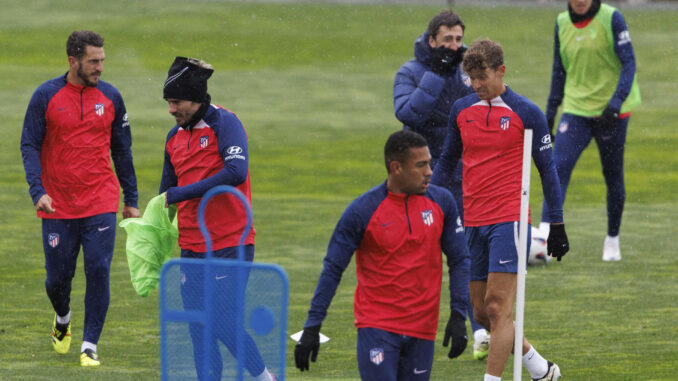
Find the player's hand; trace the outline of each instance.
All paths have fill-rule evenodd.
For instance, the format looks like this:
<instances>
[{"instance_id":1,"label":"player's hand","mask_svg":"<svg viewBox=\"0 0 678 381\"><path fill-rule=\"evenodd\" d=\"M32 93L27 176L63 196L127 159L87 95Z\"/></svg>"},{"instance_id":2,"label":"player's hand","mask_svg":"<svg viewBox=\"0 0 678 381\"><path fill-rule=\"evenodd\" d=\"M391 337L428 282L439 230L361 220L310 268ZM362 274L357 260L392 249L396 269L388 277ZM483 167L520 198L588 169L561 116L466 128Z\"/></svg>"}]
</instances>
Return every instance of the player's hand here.
<instances>
[{"instance_id":1,"label":"player's hand","mask_svg":"<svg viewBox=\"0 0 678 381\"><path fill-rule=\"evenodd\" d=\"M50 214L48 213L53 213L56 211L52 206L52 201L51 197L47 194L45 194L40 197L40 199L36 202L35 207L36 211L40 211Z\"/></svg>"},{"instance_id":2,"label":"player's hand","mask_svg":"<svg viewBox=\"0 0 678 381\"><path fill-rule=\"evenodd\" d=\"M132 218L136 218L140 217L140 213L138 208L131 206L129 206L125 205L123 209L122 214L123 219Z\"/></svg>"},{"instance_id":3,"label":"player's hand","mask_svg":"<svg viewBox=\"0 0 678 381\"><path fill-rule=\"evenodd\" d=\"M552 117L547 116L547 123L549 131L551 135L551 137L552 143L555 139L554 129L555 117L551 116Z\"/></svg>"},{"instance_id":4,"label":"player's hand","mask_svg":"<svg viewBox=\"0 0 678 381\"><path fill-rule=\"evenodd\" d=\"M567 235L565 231L564 224L555 224L551 223L550 228L549 235L547 241L547 250L548 254L560 261L562 257L569 251L569 243Z\"/></svg>"},{"instance_id":5,"label":"player's hand","mask_svg":"<svg viewBox=\"0 0 678 381\"><path fill-rule=\"evenodd\" d=\"M612 107L608 105L603 112L598 122L597 127L604 129L612 129L616 127L619 121L619 110Z\"/></svg>"},{"instance_id":6,"label":"player's hand","mask_svg":"<svg viewBox=\"0 0 678 381\"><path fill-rule=\"evenodd\" d=\"M463 353L468 343L468 338L465 323L465 318L456 311L452 311L445 330L443 345L444 347L448 346L450 339L452 339L452 344L448 353L448 357L452 359L457 357Z\"/></svg>"},{"instance_id":7,"label":"player's hand","mask_svg":"<svg viewBox=\"0 0 678 381\"><path fill-rule=\"evenodd\" d=\"M302 335L295 347L294 354L296 367L300 369L300 371L309 370L309 355L312 362L315 362L318 354L320 343L320 325L304 328Z\"/></svg>"},{"instance_id":8,"label":"player's hand","mask_svg":"<svg viewBox=\"0 0 678 381\"><path fill-rule=\"evenodd\" d=\"M437 74L442 75L450 72L454 66L452 64L452 56L453 51L442 46L437 48L432 49L431 70L432 71Z\"/></svg>"}]
</instances>

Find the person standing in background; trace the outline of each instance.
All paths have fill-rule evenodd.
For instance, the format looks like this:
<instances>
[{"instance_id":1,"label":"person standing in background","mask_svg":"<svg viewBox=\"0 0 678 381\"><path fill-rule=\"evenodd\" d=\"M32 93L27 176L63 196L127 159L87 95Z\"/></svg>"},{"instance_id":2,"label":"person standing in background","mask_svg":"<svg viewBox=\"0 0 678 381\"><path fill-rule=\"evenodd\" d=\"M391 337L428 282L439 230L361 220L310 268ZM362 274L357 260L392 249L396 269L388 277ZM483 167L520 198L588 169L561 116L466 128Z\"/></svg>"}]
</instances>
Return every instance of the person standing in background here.
<instances>
[{"instance_id":1,"label":"person standing in background","mask_svg":"<svg viewBox=\"0 0 678 381\"><path fill-rule=\"evenodd\" d=\"M619 235L625 199L625 188L623 172L624 149L631 110L642 102L637 81L635 56L626 22L618 10L597 0L569 0L568 11L560 13L556 19L553 68L550 94L548 100L546 117L552 133L558 107L562 104L563 111L555 137L554 157L564 200L576 161L593 138L598 146L607 192L607 234L603 246L603 261L621 261ZM541 230L548 230L550 209L546 202L543 207Z\"/></svg>"},{"instance_id":2,"label":"person standing in background","mask_svg":"<svg viewBox=\"0 0 678 381\"><path fill-rule=\"evenodd\" d=\"M441 154L447 131L448 120L451 107L456 100L469 94L473 93L468 76L462 70L461 63L466 47L463 43L465 25L459 15L450 10L440 12L431 19L426 32L416 39L414 45L414 58L401 66L396 75L393 90L394 106L396 118L403 123L403 129L418 132L427 140L432 158L430 166L434 169ZM463 315L454 318L464 320L468 316L474 335L473 355L475 359L483 359L487 357L490 338L489 333L473 319L473 311L470 307ZM463 224L464 213L462 199L462 165L460 161L447 188L451 191L456 201L458 212ZM452 346L448 355L451 359L459 356L465 349L458 346Z\"/></svg>"}]
</instances>

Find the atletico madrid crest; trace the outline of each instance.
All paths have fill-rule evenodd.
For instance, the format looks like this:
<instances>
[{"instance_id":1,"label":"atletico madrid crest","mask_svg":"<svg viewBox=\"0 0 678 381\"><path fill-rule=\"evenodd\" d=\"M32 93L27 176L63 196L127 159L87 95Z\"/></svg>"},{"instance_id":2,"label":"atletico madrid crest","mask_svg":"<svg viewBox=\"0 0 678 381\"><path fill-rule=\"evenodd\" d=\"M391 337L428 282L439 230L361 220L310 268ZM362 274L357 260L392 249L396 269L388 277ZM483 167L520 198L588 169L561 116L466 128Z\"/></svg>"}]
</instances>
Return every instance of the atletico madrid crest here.
<instances>
[{"instance_id":1,"label":"atletico madrid crest","mask_svg":"<svg viewBox=\"0 0 678 381\"><path fill-rule=\"evenodd\" d=\"M384 352L382 348L374 348L370 350L370 361L376 365L380 365L383 362L384 358Z\"/></svg>"},{"instance_id":2,"label":"atletico madrid crest","mask_svg":"<svg viewBox=\"0 0 678 381\"><path fill-rule=\"evenodd\" d=\"M96 103L98 104L95 104L95 112L98 116L102 116L104 113L104 104L100 103Z\"/></svg>"},{"instance_id":3,"label":"atletico madrid crest","mask_svg":"<svg viewBox=\"0 0 678 381\"><path fill-rule=\"evenodd\" d=\"M209 144L209 136L201 136L200 141L200 145L201 149L205 149Z\"/></svg>"},{"instance_id":4,"label":"atletico madrid crest","mask_svg":"<svg viewBox=\"0 0 678 381\"><path fill-rule=\"evenodd\" d=\"M50 247L55 248L59 245L59 240L60 242L59 235L60 234L54 233L49 233L48 236L48 243Z\"/></svg>"},{"instance_id":5,"label":"atletico madrid crest","mask_svg":"<svg viewBox=\"0 0 678 381\"><path fill-rule=\"evenodd\" d=\"M500 127L502 130L506 130L509 128L510 122L510 117L504 116L506 117L501 117L500 122Z\"/></svg>"},{"instance_id":6,"label":"atletico madrid crest","mask_svg":"<svg viewBox=\"0 0 678 381\"><path fill-rule=\"evenodd\" d=\"M432 210L428 210L421 212L422 218L422 219L425 225L430 226L432 225L434 221L432 213Z\"/></svg>"}]
</instances>

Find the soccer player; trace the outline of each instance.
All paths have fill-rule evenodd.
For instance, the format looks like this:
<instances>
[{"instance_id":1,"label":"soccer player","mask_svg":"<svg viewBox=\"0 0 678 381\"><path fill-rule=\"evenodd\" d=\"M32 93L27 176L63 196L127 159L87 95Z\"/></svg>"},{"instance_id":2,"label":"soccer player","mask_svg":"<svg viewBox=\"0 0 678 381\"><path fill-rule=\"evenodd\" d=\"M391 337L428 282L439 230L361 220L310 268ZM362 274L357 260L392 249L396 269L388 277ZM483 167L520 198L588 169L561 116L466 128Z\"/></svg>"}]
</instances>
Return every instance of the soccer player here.
<instances>
[{"instance_id":1,"label":"soccer player","mask_svg":"<svg viewBox=\"0 0 678 381\"><path fill-rule=\"evenodd\" d=\"M442 252L446 254L449 271L451 316L446 327L443 345L447 346L450 339L466 346L467 340L464 319L460 318L468 307L468 283L469 259L463 236L463 230L452 195L444 188L429 185L431 158L425 138L413 131L397 131L388 138L384 150L388 176L385 182L371 189L351 203L340 218L332 236L301 338L295 348L295 365L302 371L309 369L309 357L315 362L319 348L319 331L342 275L356 252L357 284L354 301L355 324L358 330L357 357L360 375L363 380L428 380L431 372L438 320L442 274Z\"/></svg>"},{"instance_id":2,"label":"soccer player","mask_svg":"<svg viewBox=\"0 0 678 381\"><path fill-rule=\"evenodd\" d=\"M620 12L614 8L597 0L569 0L568 11L560 13L556 20L552 79L546 114L549 126L552 132L558 107L562 102L563 112L557 130L554 157L560 181L561 191L564 200L572 172L580 155L593 138L599 150L603 174L607 188L607 235L604 241L602 261L621 261L619 234L625 198L625 187L623 175L623 154L631 109L642 103L636 76L636 66L633 49L627 26ZM544 204L540 229L547 229L551 221L549 205Z\"/></svg>"},{"instance_id":3,"label":"soccer player","mask_svg":"<svg viewBox=\"0 0 678 381\"><path fill-rule=\"evenodd\" d=\"M426 32L417 38L414 44L414 58L402 65L395 77L393 92L395 115L403 124L403 129L419 132L427 140L432 158L431 165L433 169L441 154L446 135L449 113L452 105L457 99L473 93L468 76L461 69L463 54L467 48L463 43L465 26L459 15L452 11L442 11L431 19ZM473 312L470 306L464 315L468 315L474 335L473 356L477 359L484 359L487 355L490 336L487 331L473 319ZM461 183L463 163L459 162L448 188L454 196L459 214L463 222L462 188ZM448 355L452 359L461 354L465 348L452 346Z\"/></svg>"},{"instance_id":4,"label":"soccer player","mask_svg":"<svg viewBox=\"0 0 678 381\"><path fill-rule=\"evenodd\" d=\"M484 381L499 381L514 343L513 303L515 299L518 265L518 237L520 214L523 145L525 128L534 131L532 155L541 177L544 196L550 207L552 220L548 242L548 252L559 260L570 249L563 223L560 191L557 173L551 159L551 142L544 115L532 102L512 91L503 81L506 68L503 61L503 50L500 44L486 39L473 42L463 58L463 68L469 75L475 93L458 100L452 107L444 150L432 177L432 184L446 184L459 159L463 161L463 200L465 212L465 234L471 257L470 294L476 320L492 332L492 337ZM523 337L522 359L533 380L554 381L561 376L557 365L544 359Z\"/></svg>"},{"instance_id":5,"label":"soccer player","mask_svg":"<svg viewBox=\"0 0 678 381\"><path fill-rule=\"evenodd\" d=\"M235 114L219 106L211 104L211 98L207 91L207 81L213 73L212 66L202 61L190 58L176 57L170 68L164 85L163 96L176 123L166 137L164 165L159 193L166 193L167 205L177 204L179 243L182 258L204 258L207 250L205 242L199 228L197 215L202 196L210 189L218 185L230 185L242 192L251 204L251 195L247 136L242 124ZM193 344L194 359L199 380L221 379L223 364L217 340L222 341L232 354L236 352L235 300L234 294L238 272L226 271L216 274L215 307L217 311L213 330L215 337L209 338L212 349L209 354L203 352L202 324L191 322L189 329ZM228 193L213 197L205 213L204 219L211 236L214 258L236 259L238 245L247 223L246 210L238 198ZM185 310L203 310L203 288L202 267L189 265L181 268L182 276L181 292ZM245 348L246 369L257 381L268 381L276 379L267 369L253 339L247 334L243 340ZM255 229L251 229L246 238L244 252L246 261L253 261ZM205 356L211 356L210 369L202 369L201 362Z\"/></svg>"},{"instance_id":6,"label":"soccer player","mask_svg":"<svg viewBox=\"0 0 678 381\"><path fill-rule=\"evenodd\" d=\"M97 344L104 325L110 298L109 277L114 245L121 184L124 192L123 218L139 217L136 177L132 160L130 127L124 103L117 89L100 79L105 58L103 38L93 31L74 31L68 38L66 45L69 67L66 74L45 82L34 92L27 109L21 139L21 149L26 178L37 215L41 218L46 274L45 288L55 311L51 335L53 349L60 354L68 353L71 342L71 322L70 293L79 251L82 245L86 280L85 315L80 361L82 366L98 366ZM111 156L115 165L115 175L111 167Z\"/></svg>"}]
</instances>

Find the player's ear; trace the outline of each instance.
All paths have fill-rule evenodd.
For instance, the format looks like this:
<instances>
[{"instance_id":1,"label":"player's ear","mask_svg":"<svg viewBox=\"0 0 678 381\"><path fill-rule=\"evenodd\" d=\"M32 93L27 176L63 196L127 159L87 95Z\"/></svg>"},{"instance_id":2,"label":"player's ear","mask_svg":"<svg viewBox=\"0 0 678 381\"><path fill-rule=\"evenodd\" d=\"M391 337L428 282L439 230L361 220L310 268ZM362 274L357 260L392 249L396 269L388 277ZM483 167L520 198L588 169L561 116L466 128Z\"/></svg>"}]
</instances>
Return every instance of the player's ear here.
<instances>
[{"instance_id":1,"label":"player's ear","mask_svg":"<svg viewBox=\"0 0 678 381\"><path fill-rule=\"evenodd\" d=\"M396 160L394 160L389 163L389 173L392 174L398 174L402 170L402 166L400 162Z\"/></svg>"}]
</instances>

